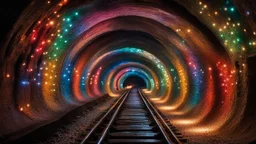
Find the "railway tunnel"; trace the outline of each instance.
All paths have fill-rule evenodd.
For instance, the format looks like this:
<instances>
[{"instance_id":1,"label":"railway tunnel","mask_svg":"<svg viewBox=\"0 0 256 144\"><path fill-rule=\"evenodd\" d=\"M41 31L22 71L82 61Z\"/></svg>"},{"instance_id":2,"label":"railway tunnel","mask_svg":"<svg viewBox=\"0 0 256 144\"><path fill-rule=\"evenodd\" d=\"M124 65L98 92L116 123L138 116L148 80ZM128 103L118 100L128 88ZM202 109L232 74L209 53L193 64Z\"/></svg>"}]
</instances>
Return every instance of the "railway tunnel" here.
<instances>
[{"instance_id":1,"label":"railway tunnel","mask_svg":"<svg viewBox=\"0 0 256 144\"><path fill-rule=\"evenodd\" d=\"M188 143L251 143L256 140L256 114L255 103L256 71L255 66L256 56L256 2L252 0L121 0L29 0L16 2L9 1L1 6L2 19L6 20L2 24L0 58L0 143L81 143L77 139L95 124L114 104L126 99L150 110L145 113L150 116L152 110L151 120L160 113L163 117L167 123L179 131ZM155 125L161 122L161 118L156 118Z\"/></svg>"}]
</instances>

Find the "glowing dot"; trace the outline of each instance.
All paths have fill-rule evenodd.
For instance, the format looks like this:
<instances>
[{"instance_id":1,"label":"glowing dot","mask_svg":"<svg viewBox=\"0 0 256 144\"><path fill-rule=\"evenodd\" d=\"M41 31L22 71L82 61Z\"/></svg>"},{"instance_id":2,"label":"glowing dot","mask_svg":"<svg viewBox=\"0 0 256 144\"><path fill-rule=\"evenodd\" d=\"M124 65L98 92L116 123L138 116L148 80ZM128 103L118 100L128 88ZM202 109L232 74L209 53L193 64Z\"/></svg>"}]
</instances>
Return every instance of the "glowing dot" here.
<instances>
[{"instance_id":1,"label":"glowing dot","mask_svg":"<svg viewBox=\"0 0 256 144\"><path fill-rule=\"evenodd\" d=\"M76 12L75 15L78 15L78 12Z\"/></svg>"},{"instance_id":2,"label":"glowing dot","mask_svg":"<svg viewBox=\"0 0 256 144\"><path fill-rule=\"evenodd\" d=\"M6 77L9 78L10 78L10 74L7 74Z\"/></svg>"},{"instance_id":3,"label":"glowing dot","mask_svg":"<svg viewBox=\"0 0 256 144\"><path fill-rule=\"evenodd\" d=\"M217 15L218 15L218 12L216 10L214 14Z\"/></svg>"},{"instance_id":4,"label":"glowing dot","mask_svg":"<svg viewBox=\"0 0 256 144\"><path fill-rule=\"evenodd\" d=\"M204 5L204 8L207 8L207 5Z\"/></svg>"},{"instance_id":5,"label":"glowing dot","mask_svg":"<svg viewBox=\"0 0 256 144\"><path fill-rule=\"evenodd\" d=\"M230 10L232 12L234 12L235 8L233 7L231 7Z\"/></svg>"},{"instance_id":6,"label":"glowing dot","mask_svg":"<svg viewBox=\"0 0 256 144\"><path fill-rule=\"evenodd\" d=\"M21 107L20 110L21 111L25 110Z\"/></svg>"},{"instance_id":7,"label":"glowing dot","mask_svg":"<svg viewBox=\"0 0 256 144\"><path fill-rule=\"evenodd\" d=\"M25 105L28 107L30 107L30 104Z\"/></svg>"},{"instance_id":8,"label":"glowing dot","mask_svg":"<svg viewBox=\"0 0 256 144\"><path fill-rule=\"evenodd\" d=\"M200 0L199 5L202 5L202 2Z\"/></svg>"},{"instance_id":9,"label":"glowing dot","mask_svg":"<svg viewBox=\"0 0 256 144\"><path fill-rule=\"evenodd\" d=\"M50 21L50 25L54 25L54 21Z\"/></svg>"},{"instance_id":10,"label":"glowing dot","mask_svg":"<svg viewBox=\"0 0 256 144\"><path fill-rule=\"evenodd\" d=\"M216 24L215 23L212 24L215 28Z\"/></svg>"},{"instance_id":11,"label":"glowing dot","mask_svg":"<svg viewBox=\"0 0 256 144\"><path fill-rule=\"evenodd\" d=\"M211 67L208 68L210 72L212 69Z\"/></svg>"},{"instance_id":12,"label":"glowing dot","mask_svg":"<svg viewBox=\"0 0 256 144\"><path fill-rule=\"evenodd\" d=\"M246 14L247 16L250 15L250 11L246 11Z\"/></svg>"},{"instance_id":13,"label":"glowing dot","mask_svg":"<svg viewBox=\"0 0 256 144\"><path fill-rule=\"evenodd\" d=\"M192 31L189 29L187 29L187 32L190 33Z\"/></svg>"},{"instance_id":14,"label":"glowing dot","mask_svg":"<svg viewBox=\"0 0 256 144\"><path fill-rule=\"evenodd\" d=\"M46 3L50 4L52 2L49 1Z\"/></svg>"}]
</instances>

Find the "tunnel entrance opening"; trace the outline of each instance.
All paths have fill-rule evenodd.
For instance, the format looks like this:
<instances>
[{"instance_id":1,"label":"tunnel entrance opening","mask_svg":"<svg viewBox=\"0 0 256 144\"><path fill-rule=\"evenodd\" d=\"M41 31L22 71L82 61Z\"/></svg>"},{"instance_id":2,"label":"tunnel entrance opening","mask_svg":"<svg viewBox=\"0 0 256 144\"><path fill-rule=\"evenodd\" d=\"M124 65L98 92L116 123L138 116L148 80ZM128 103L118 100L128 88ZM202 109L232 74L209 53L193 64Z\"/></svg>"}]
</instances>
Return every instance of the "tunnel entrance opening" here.
<instances>
[{"instance_id":1,"label":"tunnel entrance opening","mask_svg":"<svg viewBox=\"0 0 256 144\"><path fill-rule=\"evenodd\" d=\"M123 87L131 86L135 87L146 88L146 83L141 77L135 76L128 76L130 77L126 78L123 84Z\"/></svg>"}]
</instances>

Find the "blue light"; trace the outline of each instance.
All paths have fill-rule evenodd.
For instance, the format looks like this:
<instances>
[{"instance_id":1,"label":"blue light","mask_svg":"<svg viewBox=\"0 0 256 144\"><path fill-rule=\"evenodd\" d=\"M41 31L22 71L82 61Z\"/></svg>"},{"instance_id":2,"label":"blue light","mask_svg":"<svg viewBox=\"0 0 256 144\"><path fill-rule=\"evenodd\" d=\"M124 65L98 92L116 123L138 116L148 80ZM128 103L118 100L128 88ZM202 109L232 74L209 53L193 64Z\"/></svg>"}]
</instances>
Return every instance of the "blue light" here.
<instances>
[{"instance_id":1,"label":"blue light","mask_svg":"<svg viewBox=\"0 0 256 144\"><path fill-rule=\"evenodd\" d=\"M21 81L21 84L24 85L29 85L30 83L29 82L24 80L25 81Z\"/></svg>"}]
</instances>

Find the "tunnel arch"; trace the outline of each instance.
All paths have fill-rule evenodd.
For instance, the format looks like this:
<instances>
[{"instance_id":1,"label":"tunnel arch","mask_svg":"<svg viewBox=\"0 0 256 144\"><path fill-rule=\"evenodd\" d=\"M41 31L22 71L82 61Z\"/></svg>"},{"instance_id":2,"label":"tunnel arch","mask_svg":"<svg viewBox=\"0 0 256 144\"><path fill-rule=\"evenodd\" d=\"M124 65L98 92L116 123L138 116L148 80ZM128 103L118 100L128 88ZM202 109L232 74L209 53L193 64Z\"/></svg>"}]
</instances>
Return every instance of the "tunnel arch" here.
<instances>
[{"instance_id":1,"label":"tunnel arch","mask_svg":"<svg viewBox=\"0 0 256 144\"><path fill-rule=\"evenodd\" d=\"M41 0L36 0L24 11L7 38L6 43L0 51L0 77L1 93L6 94L0 98L0 114L4 114L0 121L10 121L14 125L6 125L0 122L0 134L5 136L37 124L54 118L68 112L74 108L88 103L107 94L113 97L117 97L126 89L122 85L126 79L125 74L131 75L127 70L134 68L137 75L141 74L146 84L145 94L159 109L172 118L173 124L180 126L187 126L187 132L193 134L199 134L206 131L213 135L226 132L231 133L240 128L242 120L251 117L243 114L245 113L250 96L247 91L248 74L247 61L248 57L255 55L255 27L243 21L252 17L243 15L246 10L237 5L237 0L230 1L228 6L222 2L174 0L174 1L155 0L139 1L127 0L113 1L109 0L73 1L63 0L51 2L47 4ZM252 135L256 131L253 129L248 131L248 135ZM230 11L229 5L232 5L234 11ZM34 12L37 7L41 7L35 14ZM248 122L247 126L256 126Z\"/></svg>"}]
</instances>

